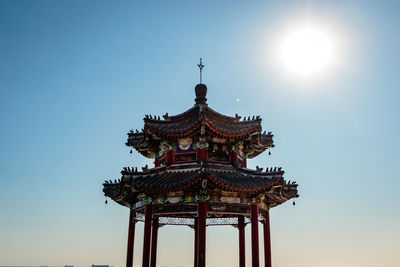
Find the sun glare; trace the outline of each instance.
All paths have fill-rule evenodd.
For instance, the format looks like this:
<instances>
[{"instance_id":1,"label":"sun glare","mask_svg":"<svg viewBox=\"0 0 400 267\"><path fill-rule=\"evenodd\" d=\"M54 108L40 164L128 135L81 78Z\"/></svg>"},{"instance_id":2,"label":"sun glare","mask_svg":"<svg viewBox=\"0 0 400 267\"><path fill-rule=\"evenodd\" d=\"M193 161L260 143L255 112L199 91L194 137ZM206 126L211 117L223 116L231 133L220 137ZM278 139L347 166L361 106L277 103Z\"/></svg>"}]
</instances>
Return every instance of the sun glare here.
<instances>
[{"instance_id":1,"label":"sun glare","mask_svg":"<svg viewBox=\"0 0 400 267\"><path fill-rule=\"evenodd\" d=\"M308 78L320 75L326 72L333 63L335 58L335 46L331 35L326 31L310 25L307 25L298 27L287 32L278 45L278 59L285 70L291 74L303 78Z\"/></svg>"}]
</instances>

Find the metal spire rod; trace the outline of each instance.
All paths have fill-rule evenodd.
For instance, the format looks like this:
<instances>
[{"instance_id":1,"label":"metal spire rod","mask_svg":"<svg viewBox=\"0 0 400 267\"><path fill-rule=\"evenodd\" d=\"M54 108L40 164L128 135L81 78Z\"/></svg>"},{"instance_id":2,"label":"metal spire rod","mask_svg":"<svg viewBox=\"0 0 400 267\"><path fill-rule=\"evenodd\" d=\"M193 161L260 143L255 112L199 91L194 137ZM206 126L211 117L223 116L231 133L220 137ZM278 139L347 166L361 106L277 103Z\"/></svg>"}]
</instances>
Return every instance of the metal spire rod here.
<instances>
[{"instance_id":1,"label":"metal spire rod","mask_svg":"<svg viewBox=\"0 0 400 267\"><path fill-rule=\"evenodd\" d=\"M204 66L202 63L202 58L200 58L200 64L198 64L198 66L200 70L200 85L202 82L202 70Z\"/></svg>"}]
</instances>

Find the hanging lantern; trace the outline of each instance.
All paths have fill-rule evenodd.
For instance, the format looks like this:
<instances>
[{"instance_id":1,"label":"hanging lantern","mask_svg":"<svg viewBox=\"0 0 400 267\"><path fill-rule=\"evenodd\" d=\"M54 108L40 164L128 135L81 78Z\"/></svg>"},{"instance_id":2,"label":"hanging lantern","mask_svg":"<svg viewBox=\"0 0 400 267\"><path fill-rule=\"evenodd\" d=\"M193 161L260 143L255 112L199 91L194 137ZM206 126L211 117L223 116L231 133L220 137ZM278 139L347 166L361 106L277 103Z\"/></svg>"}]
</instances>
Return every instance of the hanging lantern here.
<instances>
[{"instance_id":1,"label":"hanging lantern","mask_svg":"<svg viewBox=\"0 0 400 267\"><path fill-rule=\"evenodd\" d=\"M270 152L269 150L268 155L271 155L271 151Z\"/></svg>"},{"instance_id":2,"label":"hanging lantern","mask_svg":"<svg viewBox=\"0 0 400 267\"><path fill-rule=\"evenodd\" d=\"M107 198L106 197L105 204L108 204Z\"/></svg>"},{"instance_id":3,"label":"hanging lantern","mask_svg":"<svg viewBox=\"0 0 400 267\"><path fill-rule=\"evenodd\" d=\"M130 153L131 155L133 153L131 148Z\"/></svg>"},{"instance_id":4,"label":"hanging lantern","mask_svg":"<svg viewBox=\"0 0 400 267\"><path fill-rule=\"evenodd\" d=\"M293 202L293 206L297 205L296 204L294 200Z\"/></svg>"}]
</instances>

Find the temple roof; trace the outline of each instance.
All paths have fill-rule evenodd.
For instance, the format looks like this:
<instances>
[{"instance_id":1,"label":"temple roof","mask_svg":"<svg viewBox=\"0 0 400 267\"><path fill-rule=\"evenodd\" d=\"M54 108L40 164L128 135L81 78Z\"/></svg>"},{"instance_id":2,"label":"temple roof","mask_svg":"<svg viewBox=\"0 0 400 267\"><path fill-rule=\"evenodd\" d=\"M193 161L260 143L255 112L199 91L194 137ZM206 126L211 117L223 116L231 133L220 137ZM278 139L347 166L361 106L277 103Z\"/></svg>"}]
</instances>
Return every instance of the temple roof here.
<instances>
[{"instance_id":1,"label":"temple roof","mask_svg":"<svg viewBox=\"0 0 400 267\"><path fill-rule=\"evenodd\" d=\"M165 166L149 169L145 168L140 172L126 167L121 173L122 177L120 181L113 183L106 182L104 185L104 194L114 199L122 192L116 188L129 187L135 191L152 195L184 190L185 191L198 191L203 184L204 180L207 180L207 187L212 190L216 188L226 191L245 193L252 195L271 190L274 187L285 188L286 199L297 197L297 184L287 184L283 178L284 172L279 168L270 169L263 172L262 169L252 170L233 165L219 164L195 164L184 164Z\"/></svg>"},{"instance_id":2,"label":"temple roof","mask_svg":"<svg viewBox=\"0 0 400 267\"><path fill-rule=\"evenodd\" d=\"M145 129L156 134L167 136L184 136L200 128L202 123L217 134L231 137L235 137L253 133L257 131L261 131L261 118L257 117L249 120L241 120L240 116L230 117L216 112L205 104L196 104L194 107L181 114L173 116L168 116L168 114L163 116L164 120L159 120L148 116L144 118L145 124Z\"/></svg>"},{"instance_id":3,"label":"temple roof","mask_svg":"<svg viewBox=\"0 0 400 267\"><path fill-rule=\"evenodd\" d=\"M161 118L157 116L146 115L144 119L144 127L142 131L129 131L126 145L135 148L143 155L149 158L154 158L158 151L160 142L166 140L175 142L179 139L185 137L195 137L195 141L200 137L204 137L213 138L213 137L229 139L231 144L237 141L246 141L245 150L246 157L251 158L256 156L268 148L274 147L273 140L273 135L269 132L262 133L261 119L260 116L250 116L242 118L236 114L235 117L227 116L217 112L208 106L206 102L206 97L207 87L203 84L198 84L195 89L196 94L195 105L186 111L178 115L170 116L167 113Z\"/></svg>"},{"instance_id":4,"label":"temple roof","mask_svg":"<svg viewBox=\"0 0 400 267\"><path fill-rule=\"evenodd\" d=\"M265 133L252 134L249 141L252 149L251 153L247 155L248 158L252 158L260 154L268 148L274 147L273 136L270 132ZM143 155L152 159L153 155L147 150L151 147L152 143L150 139L146 136L145 132L134 132L132 131L128 133L128 139L126 143L127 146L130 146L136 149Z\"/></svg>"},{"instance_id":5,"label":"temple roof","mask_svg":"<svg viewBox=\"0 0 400 267\"><path fill-rule=\"evenodd\" d=\"M166 113L163 117L146 115L144 119L144 128L140 131L129 131L126 145L134 148L140 153L149 158L154 158L154 168L143 167L141 172L134 168L123 168L121 180L107 181L102 185L104 194L120 204L133 208L140 208L147 203L164 204L169 203L176 204L174 197L178 197L185 203L191 203L201 201L208 201L212 203L222 203L251 204L258 203L262 206L269 208L283 203L289 199L298 197L297 184L288 182L283 178L284 172L281 168L270 168L265 171L257 167L255 171L247 168L247 158L253 158L269 148L274 147L272 132L262 131L260 116L246 117L242 118L236 114L234 117L223 115L210 108L207 103L207 86L201 83L195 86L196 97L194 106L181 114L170 116Z\"/></svg>"}]
</instances>

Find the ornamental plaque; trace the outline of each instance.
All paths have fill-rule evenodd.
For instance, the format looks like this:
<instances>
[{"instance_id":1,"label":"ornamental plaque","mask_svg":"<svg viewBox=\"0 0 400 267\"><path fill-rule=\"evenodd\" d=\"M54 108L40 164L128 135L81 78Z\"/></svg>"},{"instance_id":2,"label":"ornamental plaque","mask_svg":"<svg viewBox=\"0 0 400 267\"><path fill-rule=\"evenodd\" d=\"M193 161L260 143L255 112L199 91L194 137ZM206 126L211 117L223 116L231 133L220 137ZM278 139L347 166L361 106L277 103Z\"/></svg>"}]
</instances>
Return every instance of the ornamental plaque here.
<instances>
[{"instance_id":1,"label":"ornamental plaque","mask_svg":"<svg viewBox=\"0 0 400 267\"><path fill-rule=\"evenodd\" d=\"M178 140L178 145L181 150L187 150L191 147L192 143L192 138L188 137L187 138L183 138Z\"/></svg>"}]
</instances>

